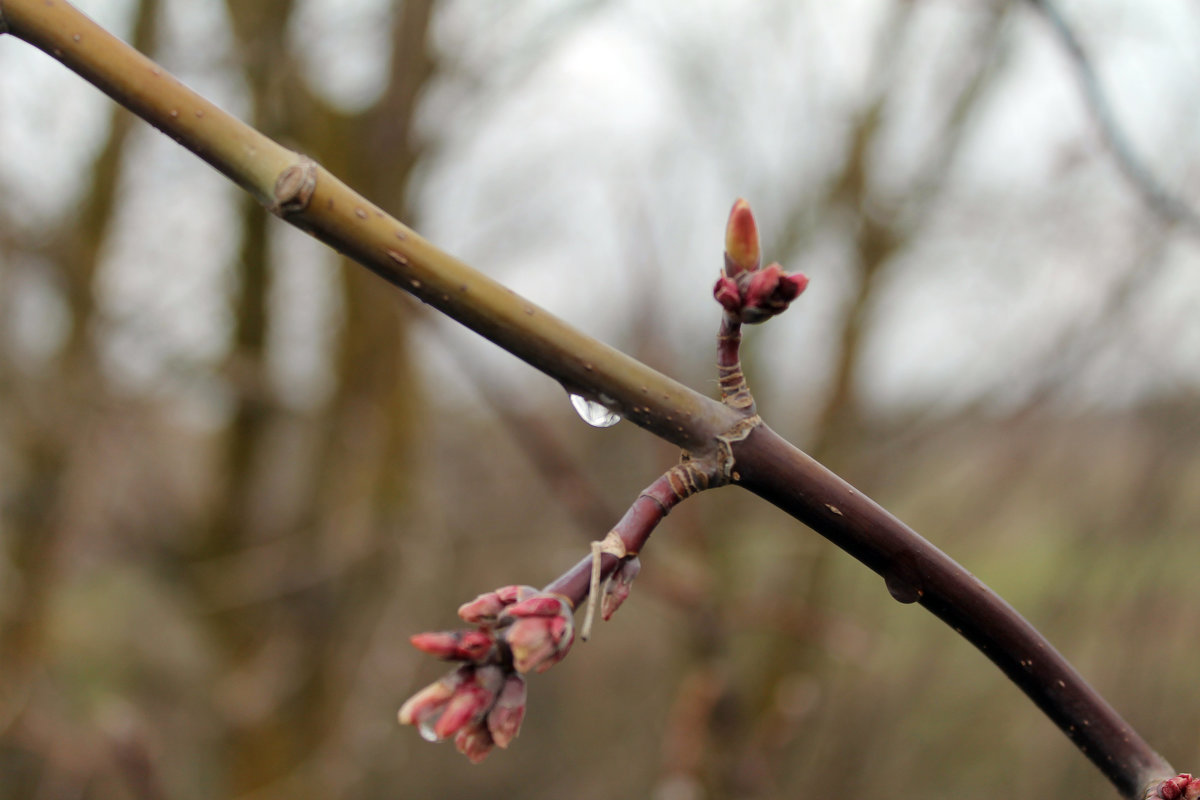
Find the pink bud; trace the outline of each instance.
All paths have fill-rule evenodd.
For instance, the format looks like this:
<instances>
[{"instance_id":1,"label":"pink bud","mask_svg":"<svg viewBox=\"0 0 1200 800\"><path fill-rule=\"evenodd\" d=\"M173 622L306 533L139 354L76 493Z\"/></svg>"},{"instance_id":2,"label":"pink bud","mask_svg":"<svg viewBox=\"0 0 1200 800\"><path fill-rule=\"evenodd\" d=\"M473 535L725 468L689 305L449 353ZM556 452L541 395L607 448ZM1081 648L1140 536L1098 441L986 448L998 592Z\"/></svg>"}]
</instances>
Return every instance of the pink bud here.
<instances>
[{"instance_id":1,"label":"pink bud","mask_svg":"<svg viewBox=\"0 0 1200 800\"><path fill-rule=\"evenodd\" d=\"M730 212L726 231L725 254L726 275L732 279L742 272L752 272L758 269L761 257L757 227L749 205L744 199L739 198L734 204Z\"/></svg>"},{"instance_id":2,"label":"pink bud","mask_svg":"<svg viewBox=\"0 0 1200 800\"><path fill-rule=\"evenodd\" d=\"M508 607L505 611L506 615L517 618L540 617L552 617L564 614L570 615L570 610L562 596L540 593L534 596L526 598Z\"/></svg>"},{"instance_id":3,"label":"pink bud","mask_svg":"<svg viewBox=\"0 0 1200 800\"><path fill-rule=\"evenodd\" d=\"M504 604L496 592L489 592L480 595L473 600L460 606L457 614L466 622L473 624L482 624L494 621L504 608Z\"/></svg>"},{"instance_id":4,"label":"pink bud","mask_svg":"<svg viewBox=\"0 0 1200 800\"><path fill-rule=\"evenodd\" d=\"M636 555L622 560L620 565L606 586L601 607L602 620L608 621L619 607L629 596L633 582L641 568L640 560Z\"/></svg>"},{"instance_id":5,"label":"pink bud","mask_svg":"<svg viewBox=\"0 0 1200 800\"><path fill-rule=\"evenodd\" d=\"M524 678L517 674L510 674L486 720L487 726L496 745L505 749L518 734L526 709L527 688Z\"/></svg>"},{"instance_id":6,"label":"pink bud","mask_svg":"<svg viewBox=\"0 0 1200 800\"><path fill-rule=\"evenodd\" d=\"M473 600L460 606L458 613L464 621L474 624L487 624L494 623L505 608L523 598L537 594L538 590L532 586L509 585L487 593L482 594Z\"/></svg>"},{"instance_id":7,"label":"pink bud","mask_svg":"<svg viewBox=\"0 0 1200 800\"><path fill-rule=\"evenodd\" d=\"M787 275L779 264L774 263L751 276L744 297L744 305L741 316L743 322L750 324L759 323L785 310L794 299L807 287L808 279L803 274Z\"/></svg>"},{"instance_id":8,"label":"pink bud","mask_svg":"<svg viewBox=\"0 0 1200 800\"><path fill-rule=\"evenodd\" d=\"M738 314L742 306L742 301L737 284L734 280L723 275L716 283L713 290L714 297L724 309L732 314Z\"/></svg>"},{"instance_id":9,"label":"pink bud","mask_svg":"<svg viewBox=\"0 0 1200 800\"><path fill-rule=\"evenodd\" d=\"M512 653L514 669L523 673L533 670L543 672L565 657L573 641L573 624L569 611L565 611L562 615L550 617L542 616L521 617L503 632Z\"/></svg>"},{"instance_id":10,"label":"pink bud","mask_svg":"<svg viewBox=\"0 0 1200 800\"><path fill-rule=\"evenodd\" d=\"M503 674L499 667L489 666L475 669L457 686L453 696L445 706L434 728L434 732L439 739L453 735L466 725L482 719L495 701L503 683Z\"/></svg>"},{"instance_id":11,"label":"pink bud","mask_svg":"<svg viewBox=\"0 0 1200 800\"><path fill-rule=\"evenodd\" d=\"M1200 796L1200 778L1190 779L1184 790L1184 796L1186 800L1197 800Z\"/></svg>"},{"instance_id":12,"label":"pink bud","mask_svg":"<svg viewBox=\"0 0 1200 800\"><path fill-rule=\"evenodd\" d=\"M496 590L497 595L499 596L506 606L510 605L531 596L539 593L539 590L532 586L526 585L507 585Z\"/></svg>"},{"instance_id":13,"label":"pink bud","mask_svg":"<svg viewBox=\"0 0 1200 800\"><path fill-rule=\"evenodd\" d=\"M437 632L420 633L410 637L410 642L419 650L444 659L477 662L484 661L491 651L494 644L494 637L492 633L482 630L471 631Z\"/></svg>"},{"instance_id":14,"label":"pink bud","mask_svg":"<svg viewBox=\"0 0 1200 800\"><path fill-rule=\"evenodd\" d=\"M1191 778L1190 775L1182 774L1165 781L1159 786L1158 791L1159 796L1165 800L1176 800L1182 796Z\"/></svg>"},{"instance_id":15,"label":"pink bud","mask_svg":"<svg viewBox=\"0 0 1200 800\"><path fill-rule=\"evenodd\" d=\"M472 763L477 764L483 761L493 748L494 742L487 728L482 722L466 726L459 730L455 740L456 748L468 758Z\"/></svg>"},{"instance_id":16,"label":"pink bud","mask_svg":"<svg viewBox=\"0 0 1200 800\"><path fill-rule=\"evenodd\" d=\"M438 681L425 687L406 701L401 707L398 713L399 723L407 725L418 725L439 715L454 695L463 678L460 669L448 674Z\"/></svg>"}]
</instances>

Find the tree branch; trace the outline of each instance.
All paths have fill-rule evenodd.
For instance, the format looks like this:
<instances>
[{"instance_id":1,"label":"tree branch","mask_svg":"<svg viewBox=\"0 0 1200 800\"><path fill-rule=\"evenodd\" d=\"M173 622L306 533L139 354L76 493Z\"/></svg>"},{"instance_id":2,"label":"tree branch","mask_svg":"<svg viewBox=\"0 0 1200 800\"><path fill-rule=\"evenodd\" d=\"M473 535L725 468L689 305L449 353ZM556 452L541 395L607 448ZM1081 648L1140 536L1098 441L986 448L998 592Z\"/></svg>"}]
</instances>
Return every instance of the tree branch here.
<instances>
[{"instance_id":1,"label":"tree branch","mask_svg":"<svg viewBox=\"0 0 1200 800\"><path fill-rule=\"evenodd\" d=\"M1025 620L962 567L852 487L746 414L706 397L582 333L438 249L305 157L283 148L208 102L61 0L0 0L0 22L11 33L48 53L217 168L278 215L511 352L575 392L602 403L638 425L704 459L730 447L737 469L728 471L733 481L798 518L881 575L896 600L923 604L984 652L1054 720L1126 797L1141 797L1174 772ZM794 278L774 266L717 287L722 306L749 322L776 305ZM513 604L527 630L541 630L552 623L542 595ZM581 597L591 560L550 586ZM656 515L654 504L639 503L629 513ZM463 677L481 684L496 680L490 673ZM611 555L603 567L610 572L620 561ZM758 424L743 441L746 422Z\"/></svg>"},{"instance_id":2,"label":"tree branch","mask_svg":"<svg viewBox=\"0 0 1200 800\"><path fill-rule=\"evenodd\" d=\"M1141 798L1147 785L1173 775L1172 769L1023 617L971 573L861 493L763 425L733 449L739 475L734 481L801 521L883 577L890 595L901 603L919 603L972 643L1026 693L1125 796Z\"/></svg>"}]
</instances>

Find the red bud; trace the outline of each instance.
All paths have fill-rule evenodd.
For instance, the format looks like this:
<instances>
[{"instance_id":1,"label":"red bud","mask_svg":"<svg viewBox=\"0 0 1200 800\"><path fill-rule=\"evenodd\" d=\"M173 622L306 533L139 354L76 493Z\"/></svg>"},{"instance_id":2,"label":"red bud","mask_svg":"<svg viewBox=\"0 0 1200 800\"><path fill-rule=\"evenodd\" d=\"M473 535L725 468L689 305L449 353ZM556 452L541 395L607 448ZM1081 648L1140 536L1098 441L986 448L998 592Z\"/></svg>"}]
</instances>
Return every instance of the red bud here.
<instances>
[{"instance_id":1,"label":"red bud","mask_svg":"<svg viewBox=\"0 0 1200 800\"><path fill-rule=\"evenodd\" d=\"M1190 774L1181 774L1163 782L1158 789L1159 796L1165 800L1176 800L1182 796L1191 779Z\"/></svg>"},{"instance_id":2,"label":"red bud","mask_svg":"<svg viewBox=\"0 0 1200 800\"><path fill-rule=\"evenodd\" d=\"M742 272L752 272L758 269L761 257L757 227L749 205L744 199L739 198L732 207L727 224L725 248L726 275L732 279Z\"/></svg>"},{"instance_id":3,"label":"red bud","mask_svg":"<svg viewBox=\"0 0 1200 800\"><path fill-rule=\"evenodd\" d=\"M410 642L419 650L444 659L477 662L483 661L490 653L494 644L494 635L484 630L473 630L471 631L439 632L420 633L410 637Z\"/></svg>"},{"instance_id":4,"label":"red bud","mask_svg":"<svg viewBox=\"0 0 1200 800\"><path fill-rule=\"evenodd\" d=\"M565 657L573 641L574 632L571 616L567 613L555 617L537 616L519 618L503 632L512 653L514 669L522 673L532 671L543 672Z\"/></svg>"},{"instance_id":5,"label":"red bud","mask_svg":"<svg viewBox=\"0 0 1200 800\"><path fill-rule=\"evenodd\" d=\"M460 606L458 613L464 621L474 624L487 624L494 623L505 608L523 599L537 594L538 590L534 587L521 585L510 585L480 595L473 600Z\"/></svg>"},{"instance_id":6,"label":"red bud","mask_svg":"<svg viewBox=\"0 0 1200 800\"><path fill-rule=\"evenodd\" d=\"M418 725L439 715L454 695L463 678L459 669L436 682L425 687L406 701L401 707L398 713L399 723L407 725Z\"/></svg>"},{"instance_id":7,"label":"red bud","mask_svg":"<svg viewBox=\"0 0 1200 800\"><path fill-rule=\"evenodd\" d=\"M487 726L496 745L505 749L518 734L526 709L527 690L525 679L521 675L513 674L508 676L507 680L487 718Z\"/></svg>"},{"instance_id":8,"label":"red bud","mask_svg":"<svg viewBox=\"0 0 1200 800\"><path fill-rule=\"evenodd\" d=\"M748 324L759 323L786 310L790 303L807 287L808 278L800 273L792 275L785 273L780 265L774 263L754 274L750 279L743 297L742 321Z\"/></svg>"},{"instance_id":9,"label":"red bud","mask_svg":"<svg viewBox=\"0 0 1200 800\"><path fill-rule=\"evenodd\" d=\"M477 723L461 728L455 739L456 748L468 758L472 763L477 764L483 761L493 748L494 742L486 726L481 723Z\"/></svg>"},{"instance_id":10,"label":"red bud","mask_svg":"<svg viewBox=\"0 0 1200 800\"><path fill-rule=\"evenodd\" d=\"M628 597L631 591L632 583L640 571L641 567L640 559L635 556L623 560L605 588L601 609L602 619L608 621L619 607Z\"/></svg>"},{"instance_id":11,"label":"red bud","mask_svg":"<svg viewBox=\"0 0 1200 800\"><path fill-rule=\"evenodd\" d=\"M742 304L740 293L736 282L728 277L722 276L717 282L713 290L714 297L725 310L735 315L740 312Z\"/></svg>"},{"instance_id":12,"label":"red bud","mask_svg":"<svg viewBox=\"0 0 1200 800\"><path fill-rule=\"evenodd\" d=\"M557 595L549 594L538 594L538 595L524 599L508 607L505 612L506 615L518 618L537 617L552 617L571 613L564 599Z\"/></svg>"}]
</instances>

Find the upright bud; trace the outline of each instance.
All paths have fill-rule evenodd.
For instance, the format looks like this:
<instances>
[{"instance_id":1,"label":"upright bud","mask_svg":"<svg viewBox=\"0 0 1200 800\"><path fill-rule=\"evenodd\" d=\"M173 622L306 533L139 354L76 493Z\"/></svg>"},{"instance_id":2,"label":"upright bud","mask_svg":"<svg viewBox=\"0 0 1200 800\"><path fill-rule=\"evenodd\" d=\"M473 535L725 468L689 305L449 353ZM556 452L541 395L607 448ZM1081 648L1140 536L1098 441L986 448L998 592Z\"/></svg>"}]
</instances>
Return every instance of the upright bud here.
<instances>
[{"instance_id":1,"label":"upright bud","mask_svg":"<svg viewBox=\"0 0 1200 800\"><path fill-rule=\"evenodd\" d=\"M731 210L726 231L725 266L713 290L714 297L730 317L741 323L752 324L760 323L782 312L807 286L808 278L801 273L787 274L777 263L760 270L761 256L757 227L748 204L744 199L738 199Z\"/></svg>"},{"instance_id":2,"label":"upright bud","mask_svg":"<svg viewBox=\"0 0 1200 800\"><path fill-rule=\"evenodd\" d=\"M761 262L761 257L757 227L749 205L745 199L739 198L732 207L727 224L725 250L725 272L728 277L735 278L740 274L757 270Z\"/></svg>"}]
</instances>

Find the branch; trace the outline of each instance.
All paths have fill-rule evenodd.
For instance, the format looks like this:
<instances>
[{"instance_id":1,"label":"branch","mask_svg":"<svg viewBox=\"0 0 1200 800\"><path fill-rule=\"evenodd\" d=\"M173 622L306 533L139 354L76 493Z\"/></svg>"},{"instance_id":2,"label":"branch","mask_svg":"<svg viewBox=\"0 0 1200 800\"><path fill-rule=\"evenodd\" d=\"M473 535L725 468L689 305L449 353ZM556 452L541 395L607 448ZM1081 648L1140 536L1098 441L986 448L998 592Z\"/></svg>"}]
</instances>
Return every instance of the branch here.
<instances>
[{"instance_id":1,"label":"branch","mask_svg":"<svg viewBox=\"0 0 1200 800\"><path fill-rule=\"evenodd\" d=\"M1094 68L1080 40L1053 0L1029 0L1030 4L1046 17L1073 64L1088 109L1120 171L1140 195L1153 212L1173 223L1183 224L1194 233L1200 233L1200 216L1190 205L1167 189L1137 154L1118 122L1106 97Z\"/></svg>"},{"instance_id":2,"label":"branch","mask_svg":"<svg viewBox=\"0 0 1200 800\"><path fill-rule=\"evenodd\" d=\"M1177 789L1172 770L1025 620L962 567L845 482L777 436L746 409L718 403L587 336L437 248L361 196L312 161L277 144L214 106L61 0L0 0L0 29L41 48L218 169L257 198L268 209L516 355L576 393L602 403L638 425L694 454L694 467L682 466L697 490L704 480L726 477L798 518L881 575L897 601L922 603L984 652L1054 720L1126 797L1179 797L1192 790L1187 780ZM554 594L516 588L499 598L488 594L461 610L475 624L506 617L505 635L517 663L539 669L562 657L570 609L590 589L593 559L589 557L548 587ZM734 239L716 295L728 316L722 330L731 335L737 323L756 322L781 310L803 287L800 276L788 276L776 265L757 270L757 240L750 254L746 229ZM524 683L493 668L469 664L429 689L429 698L467 698L453 707L458 716L475 714L479 692L492 692L497 728L512 738L524 703ZM670 485L680 472L668 472L635 503L617 530L627 556L601 555L601 574L616 572L641 545L622 534L647 534L673 504L693 490ZM733 378L737 342L727 338L721 358L725 377ZM473 636L463 648L496 647L495 638ZM741 398L740 385L732 380L722 384L728 398ZM454 717L440 717L435 727L444 732L453 728ZM463 748L477 754L480 740Z\"/></svg>"},{"instance_id":3,"label":"branch","mask_svg":"<svg viewBox=\"0 0 1200 800\"><path fill-rule=\"evenodd\" d=\"M312 161L281 146L193 92L159 66L124 44L65 2L47 4L39 0L1 0L0 11L10 33L42 49L226 175L274 213L497 344L584 397L598 401L642 427L686 449L703 450L713 437L738 420L731 410L581 332L429 243Z\"/></svg>"}]
</instances>

